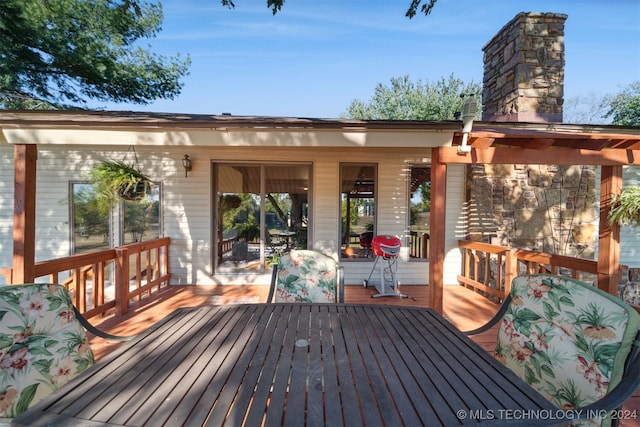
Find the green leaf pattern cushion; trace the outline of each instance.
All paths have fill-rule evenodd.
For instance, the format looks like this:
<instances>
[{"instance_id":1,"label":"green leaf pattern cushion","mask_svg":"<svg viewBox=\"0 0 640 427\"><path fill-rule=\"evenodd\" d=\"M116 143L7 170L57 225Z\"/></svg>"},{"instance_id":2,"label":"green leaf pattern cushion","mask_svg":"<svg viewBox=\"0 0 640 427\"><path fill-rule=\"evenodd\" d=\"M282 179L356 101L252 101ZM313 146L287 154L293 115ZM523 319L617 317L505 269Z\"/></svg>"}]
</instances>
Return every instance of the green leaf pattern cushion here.
<instances>
[{"instance_id":1,"label":"green leaf pattern cushion","mask_svg":"<svg viewBox=\"0 0 640 427\"><path fill-rule=\"evenodd\" d=\"M280 257L278 261L277 280L275 296L275 302L299 302L322 303L334 303L338 300L336 296L337 284L337 264L334 259L319 252L308 250L293 250Z\"/></svg>"},{"instance_id":2,"label":"green leaf pattern cushion","mask_svg":"<svg viewBox=\"0 0 640 427\"><path fill-rule=\"evenodd\" d=\"M575 409L583 407L603 397L609 388L615 386L620 380L625 359L638 328L638 314L632 309L613 297L588 284L567 277L552 275L525 275L516 277L512 282L512 302L501 322L495 353L497 358L561 409Z\"/></svg>"},{"instance_id":3,"label":"green leaf pattern cushion","mask_svg":"<svg viewBox=\"0 0 640 427\"><path fill-rule=\"evenodd\" d=\"M65 288L59 285L43 284L11 285L0 287L0 417L15 417L92 365L94 358L83 328L77 320L73 311L71 299Z\"/></svg>"}]
</instances>

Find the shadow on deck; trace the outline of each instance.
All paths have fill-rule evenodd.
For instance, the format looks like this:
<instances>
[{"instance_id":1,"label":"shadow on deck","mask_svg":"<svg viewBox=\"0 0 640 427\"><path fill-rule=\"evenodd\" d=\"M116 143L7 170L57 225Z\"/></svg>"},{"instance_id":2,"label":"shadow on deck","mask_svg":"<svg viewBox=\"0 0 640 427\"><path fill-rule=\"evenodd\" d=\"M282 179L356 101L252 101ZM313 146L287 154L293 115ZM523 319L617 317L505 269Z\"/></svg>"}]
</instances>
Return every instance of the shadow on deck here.
<instances>
[{"instance_id":1,"label":"shadow on deck","mask_svg":"<svg viewBox=\"0 0 640 427\"><path fill-rule=\"evenodd\" d=\"M133 305L127 315L118 317L108 316L101 320L96 317L91 322L106 332L119 335L129 335L141 332L176 309L182 307L244 303L254 303L265 302L268 292L268 286L246 285L221 285L219 286L169 286L161 290L158 294L139 306ZM444 316L453 324L461 330L470 330L482 325L497 311L498 305L461 286L444 286ZM365 288L359 284L345 287L345 302L357 304L376 304L399 305L419 307L428 307L428 286L406 286L401 289L409 298L384 297L371 298L377 291L373 288ZM635 418L622 421L619 426L628 427L640 427L640 389L624 406ZM90 335L91 346L98 360L122 344L110 342ZM471 338L491 354L495 346L496 328Z\"/></svg>"}]
</instances>

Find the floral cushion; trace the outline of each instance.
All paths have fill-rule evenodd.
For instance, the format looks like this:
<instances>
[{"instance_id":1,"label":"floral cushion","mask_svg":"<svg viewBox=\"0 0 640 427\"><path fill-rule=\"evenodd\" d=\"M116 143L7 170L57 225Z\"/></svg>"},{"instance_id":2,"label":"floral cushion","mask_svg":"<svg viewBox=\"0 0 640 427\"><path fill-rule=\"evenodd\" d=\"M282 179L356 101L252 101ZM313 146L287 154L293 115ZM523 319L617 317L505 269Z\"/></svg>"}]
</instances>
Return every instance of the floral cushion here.
<instances>
[{"instance_id":1,"label":"floral cushion","mask_svg":"<svg viewBox=\"0 0 640 427\"><path fill-rule=\"evenodd\" d=\"M59 285L43 284L32 284L28 285L12 285L0 287L0 417L15 417L92 365L94 358L83 328L75 317L70 297L65 288Z\"/></svg>"},{"instance_id":2,"label":"floral cushion","mask_svg":"<svg viewBox=\"0 0 640 427\"><path fill-rule=\"evenodd\" d=\"M277 265L277 271L275 297L275 302L292 302L335 303L337 299L338 279L338 270L336 261L332 258L316 251L306 250L293 250L279 257Z\"/></svg>"},{"instance_id":3,"label":"floral cushion","mask_svg":"<svg viewBox=\"0 0 640 427\"><path fill-rule=\"evenodd\" d=\"M551 275L525 275L516 277L512 282L512 302L501 321L495 353L497 358L561 409L575 409L583 407L601 398L620 381L625 361L640 324L640 317L637 312L616 298L588 284L566 277Z\"/></svg>"}]
</instances>

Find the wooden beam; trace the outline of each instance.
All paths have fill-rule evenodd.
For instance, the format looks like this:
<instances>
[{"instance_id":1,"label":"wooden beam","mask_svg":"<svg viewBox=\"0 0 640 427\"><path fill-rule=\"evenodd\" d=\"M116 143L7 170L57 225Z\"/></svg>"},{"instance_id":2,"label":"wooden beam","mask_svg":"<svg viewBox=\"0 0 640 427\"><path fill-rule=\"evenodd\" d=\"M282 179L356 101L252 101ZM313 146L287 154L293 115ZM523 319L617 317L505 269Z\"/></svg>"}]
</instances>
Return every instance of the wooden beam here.
<instances>
[{"instance_id":1,"label":"wooden beam","mask_svg":"<svg viewBox=\"0 0 640 427\"><path fill-rule=\"evenodd\" d=\"M443 164L542 164L565 165L601 165L605 166L626 165L640 165L640 150L608 149L597 151L580 149L552 148L540 150L514 147L502 148L493 147L478 149L473 148L469 154L458 154L456 147L438 147L440 159Z\"/></svg>"},{"instance_id":2,"label":"wooden beam","mask_svg":"<svg viewBox=\"0 0 640 427\"><path fill-rule=\"evenodd\" d=\"M429 273L429 304L432 309L441 314L443 313L443 282L444 266L445 244L445 227L446 213L445 209L446 187L446 173L447 165L440 162L440 153L438 148L432 148L431 169L431 181L430 236Z\"/></svg>"},{"instance_id":3,"label":"wooden beam","mask_svg":"<svg viewBox=\"0 0 640 427\"><path fill-rule=\"evenodd\" d=\"M14 148L14 208L13 231L13 274L12 283L31 283L35 281L35 229L36 217L35 213L36 207L36 175L37 145L29 144L17 144Z\"/></svg>"},{"instance_id":4,"label":"wooden beam","mask_svg":"<svg viewBox=\"0 0 640 427\"><path fill-rule=\"evenodd\" d=\"M619 266L620 258L620 228L619 224L609 224L608 217L612 206L611 203L613 197L621 192L622 184L622 166L603 166L601 172L600 195L600 215L599 226L598 259L597 267L598 273L598 288L613 295L618 295Z\"/></svg>"}]
</instances>

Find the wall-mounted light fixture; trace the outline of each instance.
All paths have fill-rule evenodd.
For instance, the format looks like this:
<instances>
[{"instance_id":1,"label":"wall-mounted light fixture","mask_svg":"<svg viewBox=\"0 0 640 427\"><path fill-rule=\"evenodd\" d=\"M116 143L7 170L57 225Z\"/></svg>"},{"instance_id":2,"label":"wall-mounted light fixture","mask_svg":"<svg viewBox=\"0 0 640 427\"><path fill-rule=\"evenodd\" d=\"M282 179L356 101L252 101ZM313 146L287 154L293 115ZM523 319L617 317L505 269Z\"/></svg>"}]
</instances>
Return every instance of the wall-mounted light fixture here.
<instances>
[{"instance_id":1,"label":"wall-mounted light fixture","mask_svg":"<svg viewBox=\"0 0 640 427\"><path fill-rule=\"evenodd\" d=\"M187 177L189 172L192 170L192 160L190 159L188 154L185 154L182 160L182 164L185 170L185 177Z\"/></svg>"},{"instance_id":2,"label":"wall-mounted light fixture","mask_svg":"<svg viewBox=\"0 0 640 427\"><path fill-rule=\"evenodd\" d=\"M464 102L463 105L462 119L463 121L463 128L462 130L463 134L462 138L461 145L457 147L457 153L460 155L465 155L471 152L471 146L467 145L469 134L471 132L474 119L476 114L477 108L477 101L472 93Z\"/></svg>"}]
</instances>

